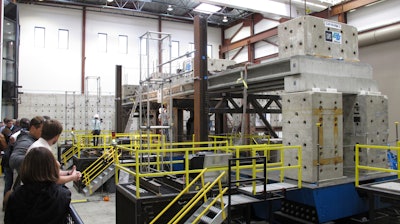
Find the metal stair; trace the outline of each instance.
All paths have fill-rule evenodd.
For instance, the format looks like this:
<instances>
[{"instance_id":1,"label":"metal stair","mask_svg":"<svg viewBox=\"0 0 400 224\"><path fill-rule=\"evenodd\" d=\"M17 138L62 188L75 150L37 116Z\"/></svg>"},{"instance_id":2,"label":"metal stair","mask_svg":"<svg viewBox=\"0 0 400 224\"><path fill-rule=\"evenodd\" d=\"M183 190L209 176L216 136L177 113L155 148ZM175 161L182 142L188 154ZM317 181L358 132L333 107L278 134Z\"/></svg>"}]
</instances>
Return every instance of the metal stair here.
<instances>
[{"instance_id":1,"label":"metal stair","mask_svg":"<svg viewBox=\"0 0 400 224\"><path fill-rule=\"evenodd\" d=\"M134 125L134 119L137 108L139 104L139 98L141 98L137 95L139 94L137 90L135 90L134 95L135 98L134 103L131 110L126 127L125 128L125 133L128 133L135 129L136 128L131 126Z\"/></svg>"},{"instance_id":2,"label":"metal stair","mask_svg":"<svg viewBox=\"0 0 400 224\"><path fill-rule=\"evenodd\" d=\"M92 181L91 181L89 185L84 187L83 190L82 190L85 195L88 196L92 194L110 179L115 173L115 168L114 164L112 164L101 173Z\"/></svg>"},{"instance_id":3,"label":"metal stair","mask_svg":"<svg viewBox=\"0 0 400 224\"><path fill-rule=\"evenodd\" d=\"M202 223L211 224L219 224L223 223L224 220L223 215L223 211L225 211L225 215L227 215L227 203L224 203L224 208L222 211L221 206L221 205L218 201L217 203L210 207L208 211L202 216L201 215L200 220ZM192 224L195 219L208 207L214 198L209 198L206 202L201 205L185 223L186 224Z\"/></svg>"}]
</instances>

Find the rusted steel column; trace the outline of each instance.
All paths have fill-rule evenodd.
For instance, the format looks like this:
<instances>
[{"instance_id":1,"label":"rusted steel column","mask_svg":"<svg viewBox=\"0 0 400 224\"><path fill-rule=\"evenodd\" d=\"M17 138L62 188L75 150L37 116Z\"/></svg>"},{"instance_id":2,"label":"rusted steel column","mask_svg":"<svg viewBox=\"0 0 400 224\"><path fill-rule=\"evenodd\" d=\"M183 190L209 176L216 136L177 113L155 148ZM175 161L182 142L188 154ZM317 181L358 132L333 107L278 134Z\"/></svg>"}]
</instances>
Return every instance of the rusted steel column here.
<instances>
[{"instance_id":1,"label":"rusted steel column","mask_svg":"<svg viewBox=\"0 0 400 224\"><path fill-rule=\"evenodd\" d=\"M208 141L208 118L207 95L207 79L208 75L207 60L207 19L197 14L194 19L194 41L195 53L193 70L194 72L194 132L196 141Z\"/></svg>"},{"instance_id":2,"label":"rusted steel column","mask_svg":"<svg viewBox=\"0 0 400 224\"><path fill-rule=\"evenodd\" d=\"M81 94L83 95L85 92L85 79L86 57L86 8L84 5L82 12L82 35L81 39L82 43L81 50Z\"/></svg>"},{"instance_id":3,"label":"rusted steel column","mask_svg":"<svg viewBox=\"0 0 400 224\"><path fill-rule=\"evenodd\" d=\"M116 112L115 117L116 127L115 131L118 133L120 133L124 132L125 128L123 122L122 124L123 118L122 99L122 66L120 65L116 65L116 69L115 71L116 75L116 79L115 81L116 85L115 89L116 93L116 101L115 99L116 105Z\"/></svg>"}]
</instances>

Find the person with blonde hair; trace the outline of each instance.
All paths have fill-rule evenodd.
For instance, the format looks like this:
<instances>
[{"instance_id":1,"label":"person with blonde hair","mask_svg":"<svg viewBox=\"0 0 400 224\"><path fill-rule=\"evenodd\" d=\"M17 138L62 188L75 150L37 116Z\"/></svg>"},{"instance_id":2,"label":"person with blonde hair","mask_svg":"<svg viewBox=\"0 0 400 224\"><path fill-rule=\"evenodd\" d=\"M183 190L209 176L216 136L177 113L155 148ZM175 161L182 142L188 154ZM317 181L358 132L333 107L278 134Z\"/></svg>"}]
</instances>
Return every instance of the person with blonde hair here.
<instances>
[{"instance_id":1,"label":"person with blonde hair","mask_svg":"<svg viewBox=\"0 0 400 224\"><path fill-rule=\"evenodd\" d=\"M52 153L47 148L41 147L37 147L30 150L26 155L20 168L19 173L23 185L18 186L11 194L6 205L4 221L5 224L35 223L58 224L68 223L67 217L69 213L69 206L71 199L71 193L64 185L60 185L56 183L59 179L59 172L60 168L59 164Z\"/></svg>"}]
</instances>

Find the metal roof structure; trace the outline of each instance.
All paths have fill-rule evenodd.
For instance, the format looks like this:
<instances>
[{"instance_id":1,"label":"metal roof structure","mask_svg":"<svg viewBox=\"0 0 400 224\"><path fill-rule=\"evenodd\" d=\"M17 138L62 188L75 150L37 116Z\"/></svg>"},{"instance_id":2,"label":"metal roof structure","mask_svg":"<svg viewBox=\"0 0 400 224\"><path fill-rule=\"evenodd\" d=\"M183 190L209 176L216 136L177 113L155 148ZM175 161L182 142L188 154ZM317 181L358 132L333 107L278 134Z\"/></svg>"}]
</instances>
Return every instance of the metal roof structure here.
<instances>
[{"instance_id":1,"label":"metal roof structure","mask_svg":"<svg viewBox=\"0 0 400 224\"><path fill-rule=\"evenodd\" d=\"M336 0L250 0L244 1L208 0L17 0L17 3L44 5L58 7L86 7L87 10L120 14L157 19L161 17L163 20L182 21L192 22L194 17L201 12L196 11L196 7L203 3L210 4L220 7L218 11L208 13L208 24L215 26L225 26L244 19L255 13L261 14L266 18L277 20L284 18L296 17L290 12L302 12L298 14L308 14L321 11L336 4L341 4ZM281 13L275 8L279 8L288 12ZM246 2L241 4L238 2Z\"/></svg>"}]
</instances>

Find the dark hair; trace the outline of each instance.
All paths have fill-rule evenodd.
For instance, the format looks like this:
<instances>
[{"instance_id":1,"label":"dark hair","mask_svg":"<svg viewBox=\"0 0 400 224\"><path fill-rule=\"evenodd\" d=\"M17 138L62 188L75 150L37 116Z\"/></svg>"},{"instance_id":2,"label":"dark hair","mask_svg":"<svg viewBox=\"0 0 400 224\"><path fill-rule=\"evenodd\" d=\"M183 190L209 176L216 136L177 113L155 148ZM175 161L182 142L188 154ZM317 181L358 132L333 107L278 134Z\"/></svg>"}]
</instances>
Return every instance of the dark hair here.
<instances>
[{"instance_id":1,"label":"dark hair","mask_svg":"<svg viewBox=\"0 0 400 224\"><path fill-rule=\"evenodd\" d=\"M40 127L45 120L42 116L35 116L35 117L31 119L30 124L30 126L29 127L35 126L33 127L37 128L41 128Z\"/></svg>"},{"instance_id":2,"label":"dark hair","mask_svg":"<svg viewBox=\"0 0 400 224\"><path fill-rule=\"evenodd\" d=\"M30 123L29 119L25 118L21 118L20 121L20 126L21 128L26 130L29 129Z\"/></svg>"},{"instance_id":3,"label":"dark hair","mask_svg":"<svg viewBox=\"0 0 400 224\"><path fill-rule=\"evenodd\" d=\"M13 121L12 119L8 118L4 118L3 120L5 124L6 124Z\"/></svg>"},{"instance_id":4,"label":"dark hair","mask_svg":"<svg viewBox=\"0 0 400 224\"><path fill-rule=\"evenodd\" d=\"M51 120L46 120L43 125L41 137L46 140L49 140L62 133L63 128L60 122L54 119L49 119Z\"/></svg>"},{"instance_id":5,"label":"dark hair","mask_svg":"<svg viewBox=\"0 0 400 224\"><path fill-rule=\"evenodd\" d=\"M59 178L59 165L54 156L52 152L48 149L44 147L36 147L38 148L33 148L29 150L25 157L20 169L19 173L21 180L24 184L42 182L56 182Z\"/></svg>"}]
</instances>

